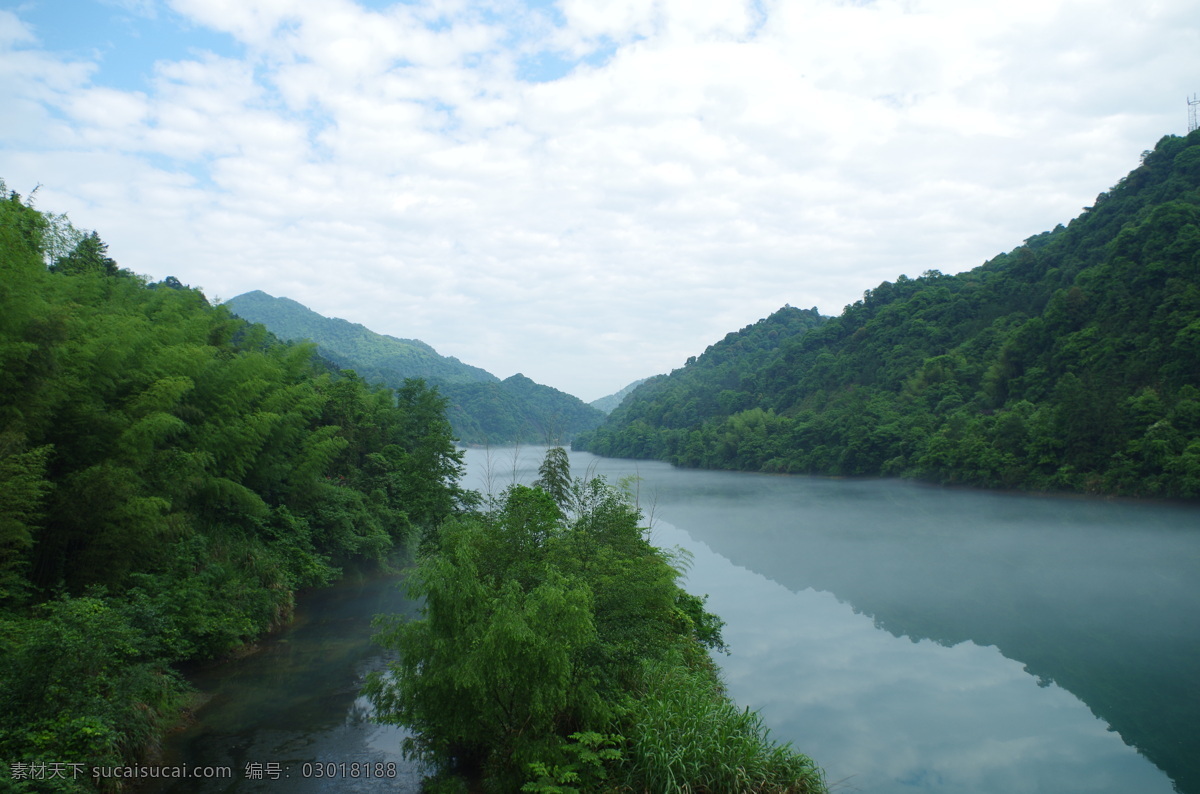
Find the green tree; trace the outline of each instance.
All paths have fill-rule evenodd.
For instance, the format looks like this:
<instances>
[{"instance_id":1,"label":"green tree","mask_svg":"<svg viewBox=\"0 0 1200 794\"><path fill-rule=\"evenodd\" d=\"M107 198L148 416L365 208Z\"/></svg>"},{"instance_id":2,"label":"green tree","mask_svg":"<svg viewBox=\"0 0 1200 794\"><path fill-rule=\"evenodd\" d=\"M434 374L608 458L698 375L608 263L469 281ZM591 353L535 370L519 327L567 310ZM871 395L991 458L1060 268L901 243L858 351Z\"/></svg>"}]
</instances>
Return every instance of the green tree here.
<instances>
[{"instance_id":1,"label":"green tree","mask_svg":"<svg viewBox=\"0 0 1200 794\"><path fill-rule=\"evenodd\" d=\"M552 570L540 570L537 583L488 574L496 560L487 556L489 526L476 519L454 519L441 528L438 554L427 557L409 585L413 595L424 599L425 620L387 626L379 641L400 651L400 661L391 667L392 679L374 676L367 688L382 718L410 727L416 733L406 741L406 751L438 766L517 783L525 764L541 759L560 721L577 722L603 708L578 661L583 648L596 638L589 591ZM510 533L520 526L532 528L532 524L512 522L506 528ZM530 532L527 545L538 543L536 530Z\"/></svg>"},{"instance_id":2,"label":"green tree","mask_svg":"<svg viewBox=\"0 0 1200 794\"><path fill-rule=\"evenodd\" d=\"M1138 168L1071 223L1028 238L1022 246L954 277L934 271L881 284L836 317L809 323L788 307L723 339L676 371L644 382L596 431L577 437L575 446L601 454L658 458L680 465L841 475L897 475L976 485L1184 497L1196 492L1189 455L1198 433L1164 417L1184 389L1200 387L1200 292L1196 276L1200 269L1200 131L1185 137L1165 136Z\"/></svg>"},{"instance_id":3,"label":"green tree","mask_svg":"<svg viewBox=\"0 0 1200 794\"><path fill-rule=\"evenodd\" d=\"M410 593L424 602L422 619L409 622L381 617L379 641L400 653L387 674L372 674L366 686L378 719L410 728L404 751L433 764L441 773L481 780L490 791L565 791L590 790L659 790L662 777L673 777L681 790L789 792L823 791L822 779L809 760L767 740L760 721L734 708L724 696L706 649L723 647L720 620L703 609L704 601L679 588L680 570L670 555L649 544L638 513L617 490L598 479L572 482L564 500L572 506L566 515L554 497L540 487L512 486L483 513L450 519L427 546L409 583ZM654 748L673 745L711 748L688 758L686 767L671 766L674 755ZM552 450L543 464L543 478L561 482L567 461ZM733 765L753 770L739 778L719 771ZM734 752L725 752L722 736L739 736ZM670 696L681 687L701 693L691 698ZM699 702L705 706L694 716L677 712ZM741 780L736 789L723 789L720 781ZM646 727L637 727L642 714L653 715Z\"/></svg>"},{"instance_id":4,"label":"green tree","mask_svg":"<svg viewBox=\"0 0 1200 794\"><path fill-rule=\"evenodd\" d=\"M0 628L11 644L0 657L0 751L7 762L18 760L117 766L143 752L174 718L184 687L178 676L153 659L143 634L131 624L128 614L100 597L54 599L41 606L29 620L0 621Z\"/></svg>"},{"instance_id":5,"label":"green tree","mask_svg":"<svg viewBox=\"0 0 1200 794\"><path fill-rule=\"evenodd\" d=\"M100 238L97 232L93 231L81 239L67 255L58 257L50 267L51 271L70 275L87 274L95 274L107 276L116 276L121 272L115 260L108 256L108 246Z\"/></svg>"},{"instance_id":6,"label":"green tree","mask_svg":"<svg viewBox=\"0 0 1200 794\"><path fill-rule=\"evenodd\" d=\"M557 446L549 449L538 469L539 476L534 485L549 494L563 511L567 511L571 503L571 479L569 459L566 450L561 447Z\"/></svg>"},{"instance_id":7,"label":"green tree","mask_svg":"<svg viewBox=\"0 0 1200 794\"><path fill-rule=\"evenodd\" d=\"M44 517L44 499L52 484L44 478L50 450L49 446L21 452L19 442L13 435L0 433L0 604L25 596L28 587L27 572L27 554L34 544L37 531Z\"/></svg>"}]
</instances>

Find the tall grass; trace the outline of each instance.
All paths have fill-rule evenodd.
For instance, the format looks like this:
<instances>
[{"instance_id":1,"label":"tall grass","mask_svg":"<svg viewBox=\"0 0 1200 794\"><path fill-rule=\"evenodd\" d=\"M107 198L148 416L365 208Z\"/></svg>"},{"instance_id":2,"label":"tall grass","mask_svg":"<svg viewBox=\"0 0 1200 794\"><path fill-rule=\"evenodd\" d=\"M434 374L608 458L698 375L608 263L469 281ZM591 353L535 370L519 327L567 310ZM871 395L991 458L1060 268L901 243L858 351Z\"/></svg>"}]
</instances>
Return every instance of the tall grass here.
<instances>
[{"instance_id":1,"label":"tall grass","mask_svg":"<svg viewBox=\"0 0 1200 794\"><path fill-rule=\"evenodd\" d=\"M713 671L667 662L648 663L645 670L645 692L633 704L625 726L626 746L624 756L625 786L635 791L687 794L817 794L827 791L822 774L811 759L771 739L760 715L748 709L740 710L724 693Z\"/></svg>"}]
</instances>

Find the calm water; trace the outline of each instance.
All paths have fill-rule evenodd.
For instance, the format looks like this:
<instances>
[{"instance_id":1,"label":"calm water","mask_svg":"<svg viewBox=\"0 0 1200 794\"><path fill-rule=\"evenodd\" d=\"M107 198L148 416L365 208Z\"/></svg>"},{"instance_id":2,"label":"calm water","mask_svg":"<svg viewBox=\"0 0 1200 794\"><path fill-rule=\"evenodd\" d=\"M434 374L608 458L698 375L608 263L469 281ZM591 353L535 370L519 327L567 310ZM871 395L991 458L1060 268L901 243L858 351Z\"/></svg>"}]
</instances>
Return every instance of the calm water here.
<instances>
[{"instance_id":1,"label":"calm water","mask_svg":"<svg viewBox=\"0 0 1200 794\"><path fill-rule=\"evenodd\" d=\"M395 727L373 724L369 703L358 694L368 672L383 668L389 659L371 640L373 615L381 612L415 614L416 606L406 599L393 578L356 578L299 599L295 624L263 643L260 652L216 667L192 678L194 686L211 699L198 712L197 722L165 743L163 763L175 767L227 767L233 774L220 779L190 779L145 787L148 792L277 792L369 791L418 792L421 772L401 756L399 745L405 734ZM376 769L386 774L394 777L376 777Z\"/></svg>"},{"instance_id":2,"label":"calm water","mask_svg":"<svg viewBox=\"0 0 1200 794\"><path fill-rule=\"evenodd\" d=\"M1200 792L1200 509L1099 500L1037 497L935 488L894 481L852 481L677 470L664 464L603 459L572 452L574 474L640 475L638 500L652 521L655 543L690 550L689 589L710 596L709 608L724 617L732 655L719 657L733 697L763 713L775 736L814 756L841 790L871 792L1171 792ZM196 726L172 746L188 764L230 764L236 779L204 789L193 782L181 791L279 790L279 782L241 780L249 762L282 762L294 770L286 789L415 791L419 772L401 765L401 780L295 780L304 761L401 760L398 731L372 725L356 690L366 672L386 662L368 642L370 613L413 610L390 584L369 582L343 586L302 603L298 625L254 657L223 667L197 685L215 695ZM535 478L542 449L468 451L469 487L492 492Z\"/></svg>"}]
</instances>

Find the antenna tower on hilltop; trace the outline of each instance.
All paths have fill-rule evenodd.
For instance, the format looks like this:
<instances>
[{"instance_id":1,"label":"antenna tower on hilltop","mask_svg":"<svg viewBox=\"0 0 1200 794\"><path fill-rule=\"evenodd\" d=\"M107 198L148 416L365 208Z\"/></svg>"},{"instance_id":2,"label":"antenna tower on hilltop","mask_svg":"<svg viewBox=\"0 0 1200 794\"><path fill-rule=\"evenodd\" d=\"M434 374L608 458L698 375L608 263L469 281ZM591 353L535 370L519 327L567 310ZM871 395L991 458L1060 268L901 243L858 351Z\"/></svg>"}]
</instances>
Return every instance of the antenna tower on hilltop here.
<instances>
[{"instance_id":1,"label":"antenna tower on hilltop","mask_svg":"<svg viewBox=\"0 0 1200 794\"><path fill-rule=\"evenodd\" d=\"M1198 99L1195 93L1193 97L1187 100L1189 107L1189 121L1188 132L1190 133L1198 129L1197 116L1197 106L1200 106L1200 99Z\"/></svg>"}]
</instances>

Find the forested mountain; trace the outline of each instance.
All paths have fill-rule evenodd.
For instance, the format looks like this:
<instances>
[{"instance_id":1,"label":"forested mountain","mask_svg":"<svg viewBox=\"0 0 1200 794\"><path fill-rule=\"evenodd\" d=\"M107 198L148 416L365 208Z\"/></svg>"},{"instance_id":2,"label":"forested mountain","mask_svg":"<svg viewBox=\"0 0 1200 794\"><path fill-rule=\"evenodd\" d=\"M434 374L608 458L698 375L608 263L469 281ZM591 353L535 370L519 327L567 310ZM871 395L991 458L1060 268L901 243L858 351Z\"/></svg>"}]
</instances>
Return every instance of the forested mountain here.
<instances>
[{"instance_id":1,"label":"forested mountain","mask_svg":"<svg viewBox=\"0 0 1200 794\"><path fill-rule=\"evenodd\" d=\"M700 357L690 357L685 366L670 373L646 379L631 392L633 396L620 404L605 429L615 420L625 424L670 429L686 428L714 417L727 415L753 405L761 390L756 382L744 376L772 358L784 343L822 325L828 318L821 316L816 309L802 310L786 306L770 316L727 336L711 346Z\"/></svg>"},{"instance_id":2,"label":"forested mountain","mask_svg":"<svg viewBox=\"0 0 1200 794\"><path fill-rule=\"evenodd\" d=\"M154 285L116 266L97 234L81 235L62 217L41 213L0 184L0 777L11 781L16 764L85 764L84 779L15 789L92 791L89 768L125 766L156 743L165 725L175 719L185 688L172 664L223 656L289 618L296 590L330 582L345 565L384 560L391 550L432 528L462 505L457 481L461 468L441 397L417 380L395 390L369 386L360 377L328 374L309 345L281 344L261 326L248 324L172 278Z\"/></svg>"},{"instance_id":3,"label":"forested mountain","mask_svg":"<svg viewBox=\"0 0 1200 794\"><path fill-rule=\"evenodd\" d=\"M398 338L379 334L362 325L337 318L328 318L289 298L272 296L258 289L227 300L223 304L235 314L251 322L262 324L278 337L285 340L309 340L318 345L321 355L343 368L352 369L369 381L382 382L399 378L419 378L438 383L465 382L499 382L498 378L485 370L462 363L457 358L440 356L433 347L419 340Z\"/></svg>"},{"instance_id":4,"label":"forested mountain","mask_svg":"<svg viewBox=\"0 0 1200 794\"><path fill-rule=\"evenodd\" d=\"M631 383L615 393L596 399L587 404L607 414L611 414L621 403L627 395L647 380L646 378L642 378Z\"/></svg>"},{"instance_id":5,"label":"forested mountain","mask_svg":"<svg viewBox=\"0 0 1200 794\"><path fill-rule=\"evenodd\" d=\"M645 384L597 430L576 444L599 454L659 458L686 466L843 475L902 475L949 483L1138 495L1197 497L1200 489L1200 131L1185 137L1167 136L1143 156L1142 164L1069 224L1044 233L968 272L950 277L934 271L881 284L835 318L766 349L751 341L761 323L725 338L731 354L721 368L698 358L667 378ZM750 351L732 352L743 335Z\"/></svg>"},{"instance_id":6,"label":"forested mountain","mask_svg":"<svg viewBox=\"0 0 1200 794\"><path fill-rule=\"evenodd\" d=\"M584 403L579 398L533 381L519 373L497 383L451 383L438 385L439 391L447 398L449 418L458 438L469 443L507 444L517 442L552 444L569 441L579 432L596 428L606 418L602 412Z\"/></svg>"},{"instance_id":7,"label":"forested mountain","mask_svg":"<svg viewBox=\"0 0 1200 794\"><path fill-rule=\"evenodd\" d=\"M281 339L313 341L322 356L341 368L353 370L368 381L396 387L409 378L424 378L448 399L448 415L456 437L465 442L500 444L517 442L556 443L571 439L576 433L598 427L605 415L573 396L535 382L519 374L502 381L485 370L464 364L454 357L443 357L424 342L382 335L343 319L327 318L290 299L273 297L257 290L226 301L224 305L243 318L264 325Z\"/></svg>"}]
</instances>

